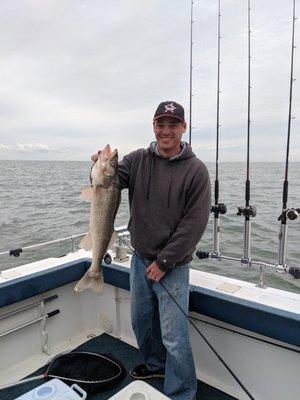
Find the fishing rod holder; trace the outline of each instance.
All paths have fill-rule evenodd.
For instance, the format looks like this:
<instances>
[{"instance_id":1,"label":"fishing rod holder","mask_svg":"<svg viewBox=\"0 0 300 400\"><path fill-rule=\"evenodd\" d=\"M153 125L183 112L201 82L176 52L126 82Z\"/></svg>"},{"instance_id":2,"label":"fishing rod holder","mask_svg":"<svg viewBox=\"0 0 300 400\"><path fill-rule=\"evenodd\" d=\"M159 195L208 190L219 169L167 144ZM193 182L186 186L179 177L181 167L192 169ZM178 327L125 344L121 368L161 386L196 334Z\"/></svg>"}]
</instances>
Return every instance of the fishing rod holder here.
<instances>
[{"instance_id":1,"label":"fishing rod holder","mask_svg":"<svg viewBox=\"0 0 300 400\"><path fill-rule=\"evenodd\" d=\"M258 263L258 265L260 269L259 282L254 286L264 289L268 287L265 285L264 276L266 268L266 264L264 263Z\"/></svg>"},{"instance_id":2,"label":"fishing rod holder","mask_svg":"<svg viewBox=\"0 0 300 400\"><path fill-rule=\"evenodd\" d=\"M120 262L124 262L128 260L129 260L129 256L128 256L126 247L124 245L126 237L127 239L130 235L130 233L126 230L119 233L118 234L118 241L116 245L115 247L114 245L114 251L115 253L114 260Z\"/></svg>"},{"instance_id":3,"label":"fishing rod holder","mask_svg":"<svg viewBox=\"0 0 300 400\"><path fill-rule=\"evenodd\" d=\"M219 246L220 242L220 219L219 215L222 214L224 215L227 211L227 208L225 204L215 202L218 204L213 205L211 208L211 213L214 213L214 217L213 236L213 256L212 258L218 259L218 258L220 254Z\"/></svg>"},{"instance_id":4,"label":"fishing rod holder","mask_svg":"<svg viewBox=\"0 0 300 400\"><path fill-rule=\"evenodd\" d=\"M246 217L250 217L248 216L255 217L257 214L257 208L255 206L251 206L245 207L241 206L236 208L238 209L237 215L241 216L242 215Z\"/></svg>"},{"instance_id":5,"label":"fishing rod holder","mask_svg":"<svg viewBox=\"0 0 300 400\"><path fill-rule=\"evenodd\" d=\"M245 257L243 256L240 260L241 265L246 266L251 266L252 264L252 258L250 257Z\"/></svg>"}]
</instances>

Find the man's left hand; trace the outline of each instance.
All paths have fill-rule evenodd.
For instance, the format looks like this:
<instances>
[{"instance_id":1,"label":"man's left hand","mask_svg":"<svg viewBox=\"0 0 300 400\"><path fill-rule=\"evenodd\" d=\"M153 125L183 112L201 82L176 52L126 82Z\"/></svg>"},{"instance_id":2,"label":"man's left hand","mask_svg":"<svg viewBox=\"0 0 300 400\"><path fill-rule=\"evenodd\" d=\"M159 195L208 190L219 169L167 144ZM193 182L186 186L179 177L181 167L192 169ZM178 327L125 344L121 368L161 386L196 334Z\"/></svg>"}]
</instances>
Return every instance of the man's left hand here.
<instances>
[{"instance_id":1,"label":"man's left hand","mask_svg":"<svg viewBox=\"0 0 300 400\"><path fill-rule=\"evenodd\" d=\"M165 275L166 271L162 271L158 266L156 262L152 262L146 270L147 273L149 278L150 279L156 282L159 282L162 278Z\"/></svg>"}]
</instances>

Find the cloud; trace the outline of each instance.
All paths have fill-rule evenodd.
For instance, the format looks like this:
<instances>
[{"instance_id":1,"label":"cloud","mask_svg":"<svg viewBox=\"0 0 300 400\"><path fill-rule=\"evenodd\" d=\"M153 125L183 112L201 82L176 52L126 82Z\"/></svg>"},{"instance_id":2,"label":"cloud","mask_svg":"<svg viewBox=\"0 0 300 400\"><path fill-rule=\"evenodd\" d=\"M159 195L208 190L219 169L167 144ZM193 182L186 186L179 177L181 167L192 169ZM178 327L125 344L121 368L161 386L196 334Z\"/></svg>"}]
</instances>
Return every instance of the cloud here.
<instances>
[{"instance_id":1,"label":"cloud","mask_svg":"<svg viewBox=\"0 0 300 400\"><path fill-rule=\"evenodd\" d=\"M47 145L39 143L23 143L19 142L15 145L8 145L0 144L0 150L21 153L56 153L60 154L69 153L71 150L68 148L60 148L50 147Z\"/></svg>"},{"instance_id":2,"label":"cloud","mask_svg":"<svg viewBox=\"0 0 300 400\"><path fill-rule=\"evenodd\" d=\"M13 146L12 145L8 145L0 144L0 151L3 150L9 150L13 149Z\"/></svg>"},{"instance_id":3,"label":"cloud","mask_svg":"<svg viewBox=\"0 0 300 400\"><path fill-rule=\"evenodd\" d=\"M187 116L189 100L189 37L190 2L179 0L142 2L138 0L109 1L103 8L103 2L74 0L43 0L43 8L34 0L0 2L0 37L6 39L1 41L0 54L3 61L0 66L0 122L1 140L4 146L15 142L14 151L25 157L37 154L44 159L75 159L86 160L92 152L109 142L123 152L146 146L153 138L151 123L154 110L160 101L174 99L186 106ZM273 154L280 154L282 138L285 132L282 127L286 123L289 91L291 13L290 0L266 0L252 5L251 70L251 144L272 142ZM247 118L247 4L238 0L229 0L221 6L220 120L223 149L240 148ZM217 53L217 0L210 2L198 2L194 4L193 123L198 148L206 149L205 156L209 161L214 155L216 112ZM300 88L298 79L294 84L293 113L297 118L300 111ZM297 160L300 150L300 141L296 140L297 120L293 123L291 137L294 142L293 153ZM266 150L256 144L252 157L256 160L265 159ZM294 71L300 71L300 55L296 50ZM9 149L0 147L2 157L8 157ZM298 43L299 31L296 26L296 40ZM240 157L238 152L233 151L233 157Z\"/></svg>"},{"instance_id":4,"label":"cloud","mask_svg":"<svg viewBox=\"0 0 300 400\"><path fill-rule=\"evenodd\" d=\"M18 151L25 152L48 152L52 150L49 147L49 146L38 143L30 144L32 143L23 144L25 143L17 143L16 148Z\"/></svg>"}]
</instances>

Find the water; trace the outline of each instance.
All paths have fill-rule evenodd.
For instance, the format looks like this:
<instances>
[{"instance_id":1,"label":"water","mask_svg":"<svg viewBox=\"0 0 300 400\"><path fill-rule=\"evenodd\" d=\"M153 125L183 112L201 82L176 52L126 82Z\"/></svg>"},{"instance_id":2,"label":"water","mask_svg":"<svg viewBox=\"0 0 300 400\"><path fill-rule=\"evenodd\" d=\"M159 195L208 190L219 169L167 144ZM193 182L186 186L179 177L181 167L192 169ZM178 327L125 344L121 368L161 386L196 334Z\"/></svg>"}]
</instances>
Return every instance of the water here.
<instances>
[{"instance_id":1,"label":"water","mask_svg":"<svg viewBox=\"0 0 300 400\"><path fill-rule=\"evenodd\" d=\"M79 234L88 231L89 211L89 204L82 201L79 197L81 189L89 185L89 173L91 165L89 162L62 161L22 161L0 161L0 253L13 248L22 247L56 239L62 237ZM282 202L282 190L284 167L283 163L252 163L251 168L251 205L257 206L258 214L252 221L252 259L273 263L277 261L279 223L277 219L281 212ZM224 254L240 258L243 250L243 217L236 215L237 206L244 206L245 163L223 163L219 165L220 193L220 201L227 205L228 211L222 218L220 251ZM257 269L242 266L238 263L231 262L193 259L192 267L205 271L257 283L259 278ZM72 250L71 241L24 252L19 258L11 258L7 255L0 257L0 269L9 268L44 258L61 256ZM289 222L287 248L287 264L300 266L299 248L300 238L300 218ZM300 281L268 270L266 274L266 282L268 286L300 293ZM289 176L289 207L299 207L300 187L300 163L290 163ZM127 192L123 191L121 204L116 219L115 226L127 224L129 211L128 212ZM212 251L213 219L211 215L208 227L198 247L200 250ZM213 183L214 177L214 163L207 163Z\"/></svg>"}]
</instances>

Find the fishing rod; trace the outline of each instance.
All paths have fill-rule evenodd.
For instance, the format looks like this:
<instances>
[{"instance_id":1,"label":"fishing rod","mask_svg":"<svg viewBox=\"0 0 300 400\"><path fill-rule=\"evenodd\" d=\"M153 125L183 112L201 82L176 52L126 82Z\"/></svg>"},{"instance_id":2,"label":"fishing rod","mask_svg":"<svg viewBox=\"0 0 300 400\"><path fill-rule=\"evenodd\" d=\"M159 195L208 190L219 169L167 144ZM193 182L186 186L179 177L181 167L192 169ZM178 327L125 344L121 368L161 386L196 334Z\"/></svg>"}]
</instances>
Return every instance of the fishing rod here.
<instances>
[{"instance_id":1,"label":"fishing rod","mask_svg":"<svg viewBox=\"0 0 300 400\"><path fill-rule=\"evenodd\" d=\"M292 109L293 88L294 76L294 66L295 32L295 0L293 0L293 6L292 29L291 60L290 79L289 102L288 119L287 142L286 150L285 173L283 187L282 208L282 212L278 219L281 222L279 236L278 263L279 266L286 268L286 249L287 227L287 219L293 220L297 219L300 212L300 209L291 208L289 209L287 208L288 196L288 184L289 186L288 177L289 158L290 142L290 135L291 129Z\"/></svg>"},{"instance_id":2,"label":"fishing rod","mask_svg":"<svg viewBox=\"0 0 300 400\"><path fill-rule=\"evenodd\" d=\"M165 291L172 300L176 305L180 311L195 329L212 351L214 354L218 359L224 366L230 374L248 396L251 400L255 400L255 399L249 391L225 361L214 348L206 337L199 329L193 321L185 312L165 286L163 282L159 281L158 284L160 284ZM127 242L123 239L123 244L124 244L130 249L132 253L136 255L145 266L146 267L148 267L147 263L144 260Z\"/></svg>"},{"instance_id":3,"label":"fishing rod","mask_svg":"<svg viewBox=\"0 0 300 400\"><path fill-rule=\"evenodd\" d=\"M241 260L242 264L250 266L251 264L251 217L256 217L256 208L250 205L250 127L251 123L250 116L251 108L250 110L251 101L250 97L251 87L251 54L250 39L251 35L250 14L250 0L248 0L248 10L247 14L248 20L248 79L247 102L247 164L246 171L245 194L245 207L238 207L237 215L241 216L242 214L244 217L244 243L243 256Z\"/></svg>"},{"instance_id":4,"label":"fishing rod","mask_svg":"<svg viewBox=\"0 0 300 400\"><path fill-rule=\"evenodd\" d=\"M219 103L220 61L220 0L218 8L218 71L217 94L217 133L216 156L215 202L211 212L214 213L213 238L213 252L204 251L200 250L196 251L196 255L200 260L210 258L217 260L224 260L238 262L243 265L247 265L253 267L258 267L260 270L260 279L257 286L265 288L263 280L263 275L266 268L272 268L279 272L288 273L296 279L300 279L300 268L295 266L294 267L285 265L286 218L292 219L296 219L300 213L300 208L293 208L287 209L286 202L287 204L288 181L287 177L288 167L289 141L291 117L291 107L293 76L293 69L294 35L295 9L293 15L293 26L291 80L290 98L289 121L286 169L286 177L284 185L284 195L283 214L279 217L281 224L278 262L274 264L258 260L253 260L250 254L250 245L251 223L250 217L255 217L256 213L256 208L250 205L250 170L249 166L250 162L250 100L251 80L250 74L251 70L250 37L251 32L250 27L250 0L248 0L248 90L247 143L247 175L245 189L245 207L238 207L238 215L244 215L245 219L244 224L244 249L242 258L239 258L221 254L219 250L220 225L219 214L226 214L226 206L219 203L218 157L219 155ZM295 7L295 0L294 1L294 9Z\"/></svg>"},{"instance_id":5,"label":"fishing rod","mask_svg":"<svg viewBox=\"0 0 300 400\"><path fill-rule=\"evenodd\" d=\"M193 65L193 7L194 3L193 0L191 0L191 10L190 29L190 77L189 75L190 80L190 84L189 103L189 143L191 146L192 132L192 98L193 96L192 91Z\"/></svg>"},{"instance_id":6,"label":"fishing rod","mask_svg":"<svg viewBox=\"0 0 300 400\"><path fill-rule=\"evenodd\" d=\"M217 112L216 135L216 171L214 188L214 192L215 204L212 206L211 211L214 215L213 236L213 252L212 258L219 259L220 253L219 247L220 243L220 214L225 214L227 211L227 207L222 203L219 204L219 180L218 176L219 164L219 131L220 125L219 121L220 111L220 63L221 65L220 56L220 42L221 38L220 33L220 21L221 17L220 4L220 0L218 0L218 45L217 68Z\"/></svg>"}]
</instances>

